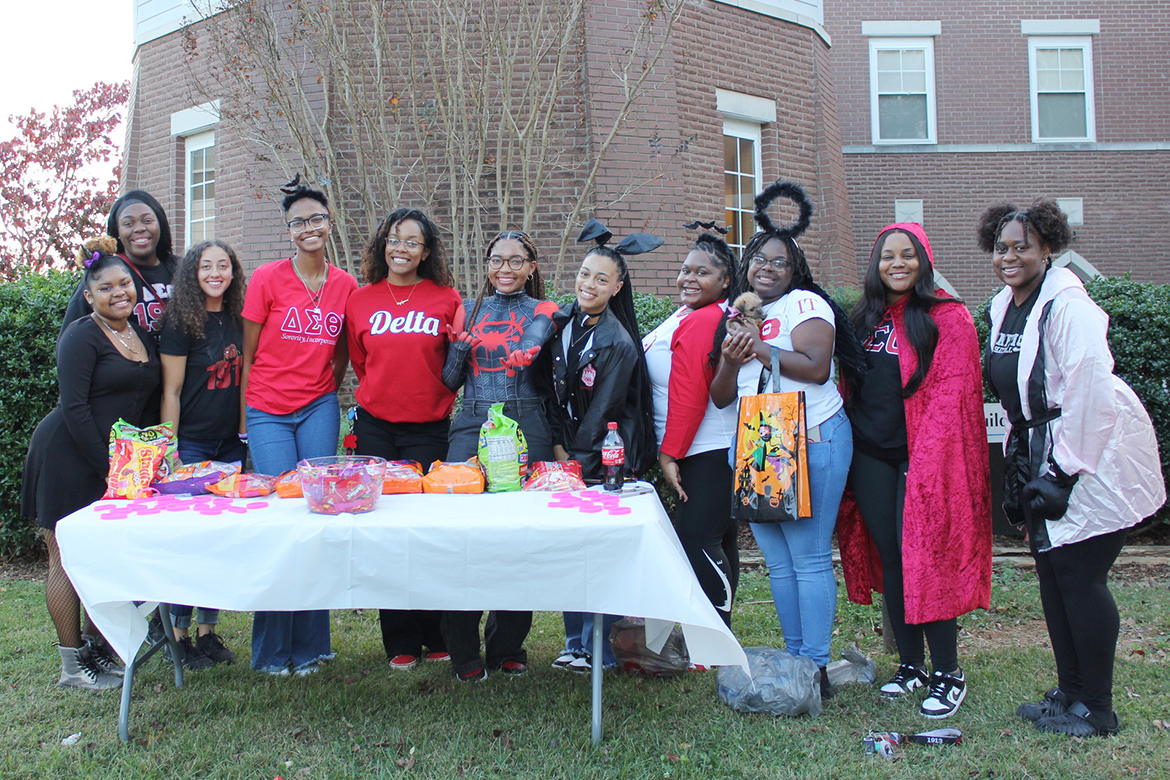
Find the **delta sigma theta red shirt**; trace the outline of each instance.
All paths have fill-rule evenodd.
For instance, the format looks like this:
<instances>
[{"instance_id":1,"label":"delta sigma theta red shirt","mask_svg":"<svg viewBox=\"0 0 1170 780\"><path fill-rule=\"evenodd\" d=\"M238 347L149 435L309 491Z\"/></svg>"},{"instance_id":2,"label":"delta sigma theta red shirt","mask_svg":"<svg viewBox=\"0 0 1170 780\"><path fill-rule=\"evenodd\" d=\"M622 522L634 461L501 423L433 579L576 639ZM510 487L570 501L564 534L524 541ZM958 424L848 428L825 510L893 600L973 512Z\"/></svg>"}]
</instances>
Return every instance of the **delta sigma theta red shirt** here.
<instances>
[{"instance_id":1,"label":"delta sigma theta red shirt","mask_svg":"<svg viewBox=\"0 0 1170 780\"><path fill-rule=\"evenodd\" d=\"M248 378L245 396L247 405L271 414L291 414L336 388L332 371L332 361L337 342L344 334L346 301L358 286L355 278L342 269L329 264L327 278L318 297L311 293L294 271L289 258L262 265L254 271L248 284L242 317L262 325L257 350Z\"/></svg>"},{"instance_id":2,"label":"delta sigma theta red shirt","mask_svg":"<svg viewBox=\"0 0 1170 780\"><path fill-rule=\"evenodd\" d=\"M460 293L453 288L440 286L428 279L422 279L413 287L389 287L385 281L364 286L350 296L346 309L346 325L351 363L360 382L355 396L359 405L376 418L395 423L433 422L449 417L455 396L442 382L441 375L447 349L449 328L462 304Z\"/></svg>"}]
</instances>

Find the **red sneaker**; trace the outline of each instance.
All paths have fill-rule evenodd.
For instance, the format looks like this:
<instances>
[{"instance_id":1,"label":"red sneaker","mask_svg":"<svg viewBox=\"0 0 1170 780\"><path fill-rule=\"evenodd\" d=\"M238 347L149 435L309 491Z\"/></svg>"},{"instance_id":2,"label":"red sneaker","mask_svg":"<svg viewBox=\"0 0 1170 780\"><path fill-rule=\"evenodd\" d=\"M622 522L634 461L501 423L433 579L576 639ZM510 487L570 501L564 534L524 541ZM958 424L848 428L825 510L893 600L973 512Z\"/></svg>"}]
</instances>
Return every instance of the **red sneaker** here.
<instances>
[{"instance_id":1,"label":"red sneaker","mask_svg":"<svg viewBox=\"0 0 1170 780\"><path fill-rule=\"evenodd\" d=\"M433 651L425 653L424 658L425 662L441 662L450 661L450 654L446 651Z\"/></svg>"},{"instance_id":2,"label":"red sneaker","mask_svg":"<svg viewBox=\"0 0 1170 780\"><path fill-rule=\"evenodd\" d=\"M519 676L524 674L528 671L528 667L524 663L514 660L510 660L502 663L500 667L500 672L506 675L513 676Z\"/></svg>"},{"instance_id":3,"label":"red sneaker","mask_svg":"<svg viewBox=\"0 0 1170 780\"><path fill-rule=\"evenodd\" d=\"M401 654L393 657L389 661L389 665L391 669L400 670L407 670L413 668L420 662L418 656L407 654Z\"/></svg>"}]
</instances>

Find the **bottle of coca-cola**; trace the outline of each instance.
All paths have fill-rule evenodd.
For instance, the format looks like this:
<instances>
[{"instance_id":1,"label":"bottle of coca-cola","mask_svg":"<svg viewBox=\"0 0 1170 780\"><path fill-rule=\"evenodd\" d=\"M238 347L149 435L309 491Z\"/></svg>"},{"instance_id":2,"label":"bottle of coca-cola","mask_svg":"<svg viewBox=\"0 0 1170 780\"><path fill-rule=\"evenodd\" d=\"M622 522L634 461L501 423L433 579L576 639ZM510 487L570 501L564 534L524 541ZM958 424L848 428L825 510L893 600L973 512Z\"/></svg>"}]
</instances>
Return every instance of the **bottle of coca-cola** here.
<instances>
[{"instance_id":1,"label":"bottle of coca-cola","mask_svg":"<svg viewBox=\"0 0 1170 780\"><path fill-rule=\"evenodd\" d=\"M618 424L614 422L608 422L608 430L602 445L602 460L605 470L604 489L608 491L621 491L624 483L624 475L625 453L624 442L618 431Z\"/></svg>"}]
</instances>

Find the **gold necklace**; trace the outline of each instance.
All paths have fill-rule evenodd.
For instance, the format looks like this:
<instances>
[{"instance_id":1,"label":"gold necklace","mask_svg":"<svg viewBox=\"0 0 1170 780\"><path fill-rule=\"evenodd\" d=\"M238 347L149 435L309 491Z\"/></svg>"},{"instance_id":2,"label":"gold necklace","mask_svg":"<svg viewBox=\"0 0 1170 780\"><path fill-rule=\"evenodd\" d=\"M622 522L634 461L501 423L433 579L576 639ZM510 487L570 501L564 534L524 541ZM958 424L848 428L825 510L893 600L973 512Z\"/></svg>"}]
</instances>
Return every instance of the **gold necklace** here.
<instances>
[{"instance_id":1,"label":"gold necklace","mask_svg":"<svg viewBox=\"0 0 1170 780\"><path fill-rule=\"evenodd\" d=\"M95 314L94 317L98 322L115 335L125 348L132 354L141 354L141 343L137 338L136 334L128 322L126 330L129 334L133 341L127 341L127 338L120 332L114 329L99 316ZM131 346L134 341L138 341L138 347Z\"/></svg>"},{"instance_id":2,"label":"gold necklace","mask_svg":"<svg viewBox=\"0 0 1170 780\"><path fill-rule=\"evenodd\" d=\"M417 281L411 286L411 290L405 300L399 301L394 294L394 285L391 284L387 277L386 284L390 292L392 298L397 306L402 306L408 303L412 297L414 292L421 280Z\"/></svg>"},{"instance_id":3,"label":"gold necklace","mask_svg":"<svg viewBox=\"0 0 1170 780\"><path fill-rule=\"evenodd\" d=\"M300 271L295 257L290 259L294 272L303 285L310 299L312 306L317 309L320 308L319 303L323 290L328 278L329 265L326 261L325 268L324 279L321 284L316 293L312 291L305 277Z\"/></svg>"}]
</instances>

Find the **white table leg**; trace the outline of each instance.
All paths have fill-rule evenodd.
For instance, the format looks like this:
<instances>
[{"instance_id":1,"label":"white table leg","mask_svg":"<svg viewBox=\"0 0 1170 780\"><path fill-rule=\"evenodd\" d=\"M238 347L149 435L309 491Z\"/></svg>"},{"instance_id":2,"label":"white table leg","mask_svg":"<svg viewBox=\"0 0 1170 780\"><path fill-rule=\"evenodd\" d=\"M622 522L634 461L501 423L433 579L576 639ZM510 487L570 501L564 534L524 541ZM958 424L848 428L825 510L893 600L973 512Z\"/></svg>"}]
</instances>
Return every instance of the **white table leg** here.
<instances>
[{"instance_id":1,"label":"white table leg","mask_svg":"<svg viewBox=\"0 0 1170 780\"><path fill-rule=\"evenodd\" d=\"M593 614L593 623L591 679L592 687L592 726L591 730L592 740L595 745L600 744L602 736L602 685L604 669L603 650L603 630L604 614Z\"/></svg>"}]
</instances>

